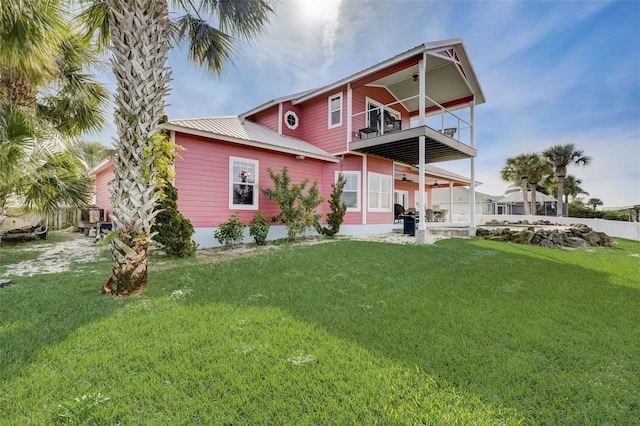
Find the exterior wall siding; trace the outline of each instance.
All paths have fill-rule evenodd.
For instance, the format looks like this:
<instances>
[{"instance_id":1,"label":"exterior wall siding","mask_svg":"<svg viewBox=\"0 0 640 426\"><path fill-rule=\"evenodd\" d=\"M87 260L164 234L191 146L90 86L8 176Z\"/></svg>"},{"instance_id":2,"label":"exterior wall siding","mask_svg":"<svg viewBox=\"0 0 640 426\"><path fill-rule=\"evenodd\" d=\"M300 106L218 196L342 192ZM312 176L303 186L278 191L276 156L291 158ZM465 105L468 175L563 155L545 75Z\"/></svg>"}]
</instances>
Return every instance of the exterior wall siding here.
<instances>
[{"instance_id":1,"label":"exterior wall siding","mask_svg":"<svg viewBox=\"0 0 640 426\"><path fill-rule=\"evenodd\" d=\"M347 151L347 119L346 115L347 105L347 98L346 85L327 95L322 95L307 101L303 105L304 123L302 139L311 143L332 154L342 153ZM331 129L328 128L328 98L342 91L342 125Z\"/></svg>"},{"instance_id":2,"label":"exterior wall siding","mask_svg":"<svg viewBox=\"0 0 640 426\"><path fill-rule=\"evenodd\" d=\"M111 162L105 169L96 174L95 181L95 193L96 199L95 204L100 208L104 209L105 213L105 221L110 221L112 209L110 188L112 183L115 178L114 167Z\"/></svg>"},{"instance_id":3,"label":"exterior wall siding","mask_svg":"<svg viewBox=\"0 0 640 426\"><path fill-rule=\"evenodd\" d=\"M283 102L282 109L282 121L283 119L282 128L282 135L292 137L304 140L304 129L307 123L308 119L304 115L303 108L298 105L292 105L291 101ZM296 129L291 129L287 126L286 119L287 112L293 112L298 118L298 125Z\"/></svg>"},{"instance_id":4,"label":"exterior wall siding","mask_svg":"<svg viewBox=\"0 0 640 426\"><path fill-rule=\"evenodd\" d=\"M238 157L259 161L258 182L259 187L273 187L267 171L268 167L278 174L286 166L293 182L299 182L306 178L310 178L310 184L317 179L321 195L328 200L330 192L324 192L323 171L324 162L312 159L298 160L293 155L280 153L183 134L176 134L176 143L186 148L181 154L182 159L176 159L176 181L175 185L179 192L178 205L180 212L192 221L193 227L214 227L227 220L231 214L238 212L242 221L247 224L258 211L270 217L279 213L279 207L260 193L258 197L258 210L237 210L229 208L229 157ZM324 214L328 209L328 203L324 203L317 211Z\"/></svg>"},{"instance_id":5,"label":"exterior wall siding","mask_svg":"<svg viewBox=\"0 0 640 426\"><path fill-rule=\"evenodd\" d=\"M361 207L359 211L347 211L344 216L343 225L362 224L362 194L363 182L362 168L363 160L361 156L353 155L345 155L341 163L326 163L323 172L324 187L322 189L322 193L327 195L325 197L326 210L327 212L331 211L328 205L332 190L331 186L335 180L336 172L342 171L347 172L360 172L360 197L357 204Z\"/></svg>"},{"instance_id":6,"label":"exterior wall siding","mask_svg":"<svg viewBox=\"0 0 640 426\"><path fill-rule=\"evenodd\" d=\"M250 117L250 121L253 121L266 127L277 133L278 131L278 105L276 105L263 111L257 113Z\"/></svg>"}]
</instances>

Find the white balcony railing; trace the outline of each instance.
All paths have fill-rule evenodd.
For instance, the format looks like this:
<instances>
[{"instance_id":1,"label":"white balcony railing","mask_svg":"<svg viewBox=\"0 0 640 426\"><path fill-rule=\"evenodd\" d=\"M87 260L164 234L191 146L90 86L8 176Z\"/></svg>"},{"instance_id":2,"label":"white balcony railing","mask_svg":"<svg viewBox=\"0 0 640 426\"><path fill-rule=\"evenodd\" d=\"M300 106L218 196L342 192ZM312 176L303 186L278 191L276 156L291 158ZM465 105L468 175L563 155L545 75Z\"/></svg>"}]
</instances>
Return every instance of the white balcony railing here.
<instances>
[{"instance_id":1,"label":"white balcony railing","mask_svg":"<svg viewBox=\"0 0 640 426\"><path fill-rule=\"evenodd\" d=\"M419 97L419 95L414 96L383 105L372 107L364 111L352 114L352 128L356 130L355 134L360 138L374 137L418 126L418 117L414 116L409 119L403 119L398 110L393 108L394 106ZM471 146L471 134L472 124L460 116L455 114L429 97L425 96L426 103L431 103L425 116L426 125L431 128L464 144ZM382 116L384 125L380 125Z\"/></svg>"}]
</instances>

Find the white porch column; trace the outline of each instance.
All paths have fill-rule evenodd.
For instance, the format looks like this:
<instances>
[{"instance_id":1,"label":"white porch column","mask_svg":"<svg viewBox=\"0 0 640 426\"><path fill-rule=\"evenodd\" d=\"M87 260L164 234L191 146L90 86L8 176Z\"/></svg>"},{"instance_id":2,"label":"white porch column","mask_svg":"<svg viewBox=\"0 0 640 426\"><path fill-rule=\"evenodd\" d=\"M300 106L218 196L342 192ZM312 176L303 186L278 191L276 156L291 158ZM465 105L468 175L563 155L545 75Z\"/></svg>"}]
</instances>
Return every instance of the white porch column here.
<instances>
[{"instance_id":1,"label":"white porch column","mask_svg":"<svg viewBox=\"0 0 640 426\"><path fill-rule=\"evenodd\" d=\"M475 236L476 232L475 213L475 189L476 185L475 176L475 157L471 157L470 162L470 175L471 181L469 203L470 201L470 209L469 236ZM475 149L475 99L471 103L471 108L470 112L471 118L471 147Z\"/></svg>"},{"instance_id":2,"label":"white porch column","mask_svg":"<svg viewBox=\"0 0 640 426\"><path fill-rule=\"evenodd\" d=\"M419 136L419 208L419 221L418 230L422 231L426 231L426 217L425 182L425 175L426 169L425 165L426 145L425 136ZM419 63L419 122L419 126L425 126L425 112L426 104L425 100L426 88L425 74L426 66L426 54L423 53L423 58Z\"/></svg>"},{"instance_id":3,"label":"white porch column","mask_svg":"<svg viewBox=\"0 0 640 426\"><path fill-rule=\"evenodd\" d=\"M453 222L452 218L453 206L453 183L451 180L449 183L449 222L451 223Z\"/></svg>"},{"instance_id":4,"label":"white porch column","mask_svg":"<svg viewBox=\"0 0 640 426\"><path fill-rule=\"evenodd\" d=\"M419 137L419 157L418 161L419 171L419 221L418 228L415 235L416 243L421 244L427 244L432 242L429 236L428 228L426 226L426 201L425 197L426 149L426 137L423 135ZM426 91L426 52L423 52L423 57L419 64L419 120L418 125L423 127L426 123L425 118L426 99L425 101Z\"/></svg>"}]
</instances>

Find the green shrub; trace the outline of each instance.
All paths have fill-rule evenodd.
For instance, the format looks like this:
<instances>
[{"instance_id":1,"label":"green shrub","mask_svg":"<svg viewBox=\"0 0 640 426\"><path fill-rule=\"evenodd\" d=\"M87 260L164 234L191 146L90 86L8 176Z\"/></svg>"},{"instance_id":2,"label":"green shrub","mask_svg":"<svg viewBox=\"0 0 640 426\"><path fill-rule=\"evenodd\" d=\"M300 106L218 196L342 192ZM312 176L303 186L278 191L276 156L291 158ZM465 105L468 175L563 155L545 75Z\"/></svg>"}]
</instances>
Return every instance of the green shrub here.
<instances>
[{"instance_id":1,"label":"green shrub","mask_svg":"<svg viewBox=\"0 0 640 426\"><path fill-rule=\"evenodd\" d=\"M628 211L611 211L607 210L609 211L603 211L603 219L609 220L624 221L629 221L629 215Z\"/></svg>"},{"instance_id":2,"label":"green shrub","mask_svg":"<svg viewBox=\"0 0 640 426\"><path fill-rule=\"evenodd\" d=\"M270 227L270 221L263 213L259 212L252 218L249 224L250 234L254 239L257 245L265 245L268 234Z\"/></svg>"},{"instance_id":3,"label":"green shrub","mask_svg":"<svg viewBox=\"0 0 640 426\"><path fill-rule=\"evenodd\" d=\"M243 232L245 225L241 222L238 214L231 214L228 221L220 224L218 230L215 231L214 236L225 248L233 248L234 246L239 244L243 237Z\"/></svg>"},{"instance_id":4,"label":"green shrub","mask_svg":"<svg viewBox=\"0 0 640 426\"><path fill-rule=\"evenodd\" d=\"M341 197L346 180L340 172L337 183L332 184L332 191L331 198L329 202L331 211L327 216L328 227L323 227L318 224L316 228L317 232L330 238L333 238L339 231L345 215L347 207L346 204L341 201Z\"/></svg>"},{"instance_id":5,"label":"green shrub","mask_svg":"<svg viewBox=\"0 0 640 426\"><path fill-rule=\"evenodd\" d=\"M574 203L569 204L568 217L583 218L593 218L610 220L623 221L629 221L629 213L626 211L600 211L581 205Z\"/></svg>"},{"instance_id":6,"label":"green shrub","mask_svg":"<svg viewBox=\"0 0 640 426\"><path fill-rule=\"evenodd\" d=\"M178 191L171 183L167 182L162 189L164 196L156 203L155 210L159 211L152 226L151 231L157 233L153 240L163 245L164 252L171 256L178 257L192 256L195 252L197 245L190 238L195 232L191 222L180 213L177 207Z\"/></svg>"},{"instance_id":7,"label":"green shrub","mask_svg":"<svg viewBox=\"0 0 640 426\"><path fill-rule=\"evenodd\" d=\"M264 188L260 189L263 194L279 206L281 211L274 219L281 222L287 227L288 241L293 242L298 234L302 234L307 228L315 228L321 216L316 213L316 209L324 200L320 196L316 180L305 194L305 189L309 182L309 179L305 179L298 184L292 184L286 167L285 166L280 174L275 174L271 169L267 169L270 177L274 184L274 189Z\"/></svg>"}]
</instances>

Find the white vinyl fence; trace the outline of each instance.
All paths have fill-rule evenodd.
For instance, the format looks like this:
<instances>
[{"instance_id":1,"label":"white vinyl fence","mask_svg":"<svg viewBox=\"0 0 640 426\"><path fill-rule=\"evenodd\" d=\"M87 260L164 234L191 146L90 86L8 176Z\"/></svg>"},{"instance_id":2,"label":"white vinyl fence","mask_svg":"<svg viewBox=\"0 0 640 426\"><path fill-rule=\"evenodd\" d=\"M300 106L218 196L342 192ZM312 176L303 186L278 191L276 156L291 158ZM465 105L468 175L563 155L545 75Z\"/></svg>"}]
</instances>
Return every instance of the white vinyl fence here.
<instances>
[{"instance_id":1,"label":"white vinyl fence","mask_svg":"<svg viewBox=\"0 0 640 426\"><path fill-rule=\"evenodd\" d=\"M543 221L548 221L554 224L568 225L578 223L584 224L598 232L603 232L609 236L627 239L631 240L640 241L640 222L629 222L600 219L575 218L571 217L539 216L509 215L476 215L476 225L482 225L492 220L514 222L526 220L530 222ZM453 222L469 222L469 215L457 215L453 214Z\"/></svg>"}]
</instances>

